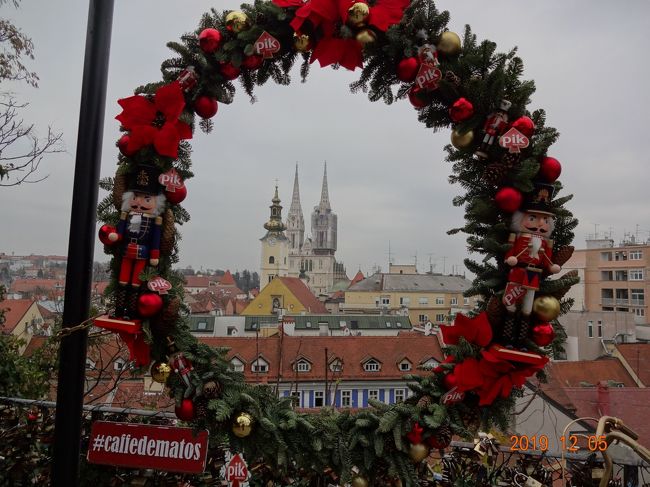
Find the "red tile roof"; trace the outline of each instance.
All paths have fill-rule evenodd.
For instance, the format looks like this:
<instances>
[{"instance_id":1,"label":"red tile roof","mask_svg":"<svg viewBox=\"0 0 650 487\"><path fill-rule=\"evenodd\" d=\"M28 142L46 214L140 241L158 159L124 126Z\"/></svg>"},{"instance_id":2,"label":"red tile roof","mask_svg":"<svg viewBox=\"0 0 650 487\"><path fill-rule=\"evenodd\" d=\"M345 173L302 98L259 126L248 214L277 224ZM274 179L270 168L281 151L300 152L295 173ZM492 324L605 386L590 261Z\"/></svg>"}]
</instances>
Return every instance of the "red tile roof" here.
<instances>
[{"instance_id":1,"label":"red tile roof","mask_svg":"<svg viewBox=\"0 0 650 487\"><path fill-rule=\"evenodd\" d=\"M228 269L225 273L218 281L220 285L225 286L236 286L236 283L232 275Z\"/></svg>"},{"instance_id":2,"label":"red tile roof","mask_svg":"<svg viewBox=\"0 0 650 487\"><path fill-rule=\"evenodd\" d=\"M27 346L23 354L26 357L31 357L37 350L41 348L49 337L43 336L32 336L30 341Z\"/></svg>"},{"instance_id":3,"label":"red tile roof","mask_svg":"<svg viewBox=\"0 0 650 487\"><path fill-rule=\"evenodd\" d=\"M207 288L212 280L209 276L190 275L184 276L185 282L185 287L202 288Z\"/></svg>"},{"instance_id":4,"label":"red tile roof","mask_svg":"<svg viewBox=\"0 0 650 487\"><path fill-rule=\"evenodd\" d=\"M290 277L279 277L281 281L298 300L306 309L309 313L316 314L322 313L323 314L328 314L329 312L321 301L319 301L300 278Z\"/></svg>"},{"instance_id":5,"label":"red tile roof","mask_svg":"<svg viewBox=\"0 0 650 487\"><path fill-rule=\"evenodd\" d=\"M0 309L5 310L5 321L0 327L4 333L11 333L20 322L35 301L28 299L20 299L16 300L6 300L0 301Z\"/></svg>"},{"instance_id":6,"label":"red tile roof","mask_svg":"<svg viewBox=\"0 0 650 487\"><path fill-rule=\"evenodd\" d=\"M280 359L282 363L281 377L285 380L308 381L325 379L325 349L327 349L330 362L337 357L343 361L343 369L341 373L328 372L329 378L333 380L341 379L346 380L397 380L402 378L406 372L399 370L398 363L407 356L414 368L410 373L421 374L431 373L414 369L420 364L432 358L441 361L443 356L437 337L433 336L424 337L418 334L407 334L398 336L318 337L285 336L276 335L268 338L242 337L196 337L208 346L229 348L228 360L236 355L245 362L245 378L253 383L258 378L265 382L274 382L277 378ZM269 373L256 374L251 371L251 363L255 360L258 351L269 363ZM303 357L312 363L310 372L295 372L291 366L297 357ZM362 363L372 357L382 364L381 370L376 372L365 372Z\"/></svg>"},{"instance_id":7,"label":"red tile roof","mask_svg":"<svg viewBox=\"0 0 650 487\"><path fill-rule=\"evenodd\" d=\"M351 286L365 279L365 278L360 269L353 278L350 284L350 286Z\"/></svg>"},{"instance_id":8,"label":"red tile roof","mask_svg":"<svg viewBox=\"0 0 650 487\"><path fill-rule=\"evenodd\" d=\"M40 289L50 291L58 290L63 291L65 285L65 281L54 279L41 279L36 278L32 279L15 279L10 287L10 291L20 293L32 292Z\"/></svg>"},{"instance_id":9,"label":"red tile roof","mask_svg":"<svg viewBox=\"0 0 650 487\"><path fill-rule=\"evenodd\" d=\"M631 343L629 344L620 344L616 346L633 371L643 383L646 387L650 387L650 344L646 343Z\"/></svg>"}]
</instances>

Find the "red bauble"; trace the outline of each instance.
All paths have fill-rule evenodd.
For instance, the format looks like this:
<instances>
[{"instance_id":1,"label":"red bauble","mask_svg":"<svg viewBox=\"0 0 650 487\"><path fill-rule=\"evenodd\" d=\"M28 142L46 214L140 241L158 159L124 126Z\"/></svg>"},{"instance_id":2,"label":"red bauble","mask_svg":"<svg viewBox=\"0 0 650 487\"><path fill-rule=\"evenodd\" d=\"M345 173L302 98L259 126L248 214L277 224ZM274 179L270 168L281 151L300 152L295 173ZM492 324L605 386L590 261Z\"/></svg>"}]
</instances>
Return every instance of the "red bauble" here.
<instances>
[{"instance_id":1,"label":"red bauble","mask_svg":"<svg viewBox=\"0 0 650 487\"><path fill-rule=\"evenodd\" d=\"M187 189L184 184L181 188L176 188L174 192L165 191L165 196L168 202L172 204L178 204L182 202L186 198L187 194Z\"/></svg>"},{"instance_id":2,"label":"red bauble","mask_svg":"<svg viewBox=\"0 0 650 487\"><path fill-rule=\"evenodd\" d=\"M551 324L549 323L543 323L545 324L536 325L533 329L532 340L537 346L544 347L552 343L555 337L555 333Z\"/></svg>"},{"instance_id":3,"label":"red bauble","mask_svg":"<svg viewBox=\"0 0 650 487\"><path fill-rule=\"evenodd\" d=\"M473 104L464 98L458 98L452 105L449 110L450 117L452 121L458 123L466 120L473 116L474 112Z\"/></svg>"},{"instance_id":4,"label":"red bauble","mask_svg":"<svg viewBox=\"0 0 650 487\"><path fill-rule=\"evenodd\" d=\"M458 381L456 376L455 376L453 372L448 373L445 377L444 375L443 382L444 384L447 389L451 389L456 386Z\"/></svg>"},{"instance_id":5,"label":"red bauble","mask_svg":"<svg viewBox=\"0 0 650 487\"><path fill-rule=\"evenodd\" d=\"M215 52L219 48L221 41L221 34L218 30L211 28L205 28L199 35L199 44L202 51L207 54Z\"/></svg>"},{"instance_id":6,"label":"red bauble","mask_svg":"<svg viewBox=\"0 0 650 487\"><path fill-rule=\"evenodd\" d=\"M27 417L28 421L31 422L35 422L39 419L40 415L38 413L30 412Z\"/></svg>"},{"instance_id":7,"label":"red bauble","mask_svg":"<svg viewBox=\"0 0 650 487\"><path fill-rule=\"evenodd\" d=\"M428 438L428 443L430 447L436 449L440 450L441 449L445 449L449 446L451 442L451 438L447 439L446 437L437 437L433 435Z\"/></svg>"},{"instance_id":8,"label":"red bauble","mask_svg":"<svg viewBox=\"0 0 650 487\"><path fill-rule=\"evenodd\" d=\"M516 120L512 123L511 127L516 129L524 135L529 138L533 135L535 127L534 122L530 118L526 116L522 116Z\"/></svg>"},{"instance_id":9,"label":"red bauble","mask_svg":"<svg viewBox=\"0 0 650 487\"><path fill-rule=\"evenodd\" d=\"M523 199L521 192L514 188L510 187L503 187L497 191L495 197L495 201L498 207L503 211L510 213L517 211L520 207Z\"/></svg>"},{"instance_id":10,"label":"red bauble","mask_svg":"<svg viewBox=\"0 0 650 487\"><path fill-rule=\"evenodd\" d=\"M402 81L406 82L410 82L415 79L420 66L419 60L415 57L410 57L402 60L398 63L397 70L397 77Z\"/></svg>"},{"instance_id":11,"label":"red bauble","mask_svg":"<svg viewBox=\"0 0 650 487\"><path fill-rule=\"evenodd\" d=\"M560 162L556 159L552 157L544 157L540 163L540 168L538 174L545 182L551 183L555 181L559 178L562 169Z\"/></svg>"},{"instance_id":12,"label":"red bauble","mask_svg":"<svg viewBox=\"0 0 650 487\"><path fill-rule=\"evenodd\" d=\"M130 140L130 136L128 134L124 134L118 141L118 148L123 155L129 157L133 156L137 151L138 150L133 150L129 151L128 149L128 145Z\"/></svg>"},{"instance_id":13,"label":"red bauble","mask_svg":"<svg viewBox=\"0 0 650 487\"><path fill-rule=\"evenodd\" d=\"M233 80L238 77L240 73L240 69L231 64L230 62L220 64L220 72L223 77L227 80Z\"/></svg>"},{"instance_id":14,"label":"red bauble","mask_svg":"<svg viewBox=\"0 0 650 487\"><path fill-rule=\"evenodd\" d=\"M116 228L110 225L103 225L100 227L99 234L99 238L101 242L105 245L109 246L114 244L115 242L111 241L108 236L112 233L116 233Z\"/></svg>"},{"instance_id":15,"label":"red bauble","mask_svg":"<svg viewBox=\"0 0 650 487\"><path fill-rule=\"evenodd\" d=\"M256 55L252 55L250 56L246 56L242 62L242 67L250 70L254 70L259 68L262 64L264 60L262 56Z\"/></svg>"},{"instance_id":16,"label":"red bauble","mask_svg":"<svg viewBox=\"0 0 650 487\"><path fill-rule=\"evenodd\" d=\"M195 410L193 400L186 398L182 400L181 404L175 407L175 413L178 418L183 421L191 421L195 416Z\"/></svg>"},{"instance_id":17,"label":"red bauble","mask_svg":"<svg viewBox=\"0 0 650 487\"><path fill-rule=\"evenodd\" d=\"M425 91L417 86L413 86L408 92L408 96L409 100L414 107L418 109L425 108L429 103L421 97L425 94Z\"/></svg>"},{"instance_id":18,"label":"red bauble","mask_svg":"<svg viewBox=\"0 0 650 487\"><path fill-rule=\"evenodd\" d=\"M151 317L155 315L160 312L163 306L163 301L159 294L152 293L142 294L138 299L137 308L139 314L144 318Z\"/></svg>"},{"instance_id":19,"label":"red bauble","mask_svg":"<svg viewBox=\"0 0 650 487\"><path fill-rule=\"evenodd\" d=\"M208 96L200 96L195 100L194 105L194 110L200 117L205 119L214 117L218 110L218 104L217 100Z\"/></svg>"}]
</instances>

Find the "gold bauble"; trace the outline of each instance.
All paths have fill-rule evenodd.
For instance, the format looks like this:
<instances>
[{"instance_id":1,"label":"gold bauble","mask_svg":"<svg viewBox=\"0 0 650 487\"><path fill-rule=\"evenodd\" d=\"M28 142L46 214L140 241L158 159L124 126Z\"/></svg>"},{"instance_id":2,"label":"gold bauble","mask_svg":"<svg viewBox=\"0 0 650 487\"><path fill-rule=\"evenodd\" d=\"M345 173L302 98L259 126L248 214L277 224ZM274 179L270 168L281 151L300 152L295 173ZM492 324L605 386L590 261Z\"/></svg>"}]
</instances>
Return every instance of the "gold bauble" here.
<instances>
[{"instance_id":1,"label":"gold bauble","mask_svg":"<svg viewBox=\"0 0 650 487\"><path fill-rule=\"evenodd\" d=\"M461 41L460 37L455 33L450 31L446 31L442 33L436 46L437 50L446 55L451 56L459 54L461 51Z\"/></svg>"},{"instance_id":2,"label":"gold bauble","mask_svg":"<svg viewBox=\"0 0 650 487\"><path fill-rule=\"evenodd\" d=\"M250 27L248 16L244 12L240 11L230 11L226 16L225 20L226 28L230 31L236 33L246 30Z\"/></svg>"},{"instance_id":3,"label":"gold bauble","mask_svg":"<svg viewBox=\"0 0 650 487\"><path fill-rule=\"evenodd\" d=\"M555 298L551 296L543 296L535 299L533 305L533 311L539 320L546 322L552 321L558 317L560 313L560 302Z\"/></svg>"},{"instance_id":4,"label":"gold bauble","mask_svg":"<svg viewBox=\"0 0 650 487\"><path fill-rule=\"evenodd\" d=\"M417 444L411 444L409 451L409 455L411 459L414 463L418 463L428 457L430 450L425 444L419 443Z\"/></svg>"},{"instance_id":5,"label":"gold bauble","mask_svg":"<svg viewBox=\"0 0 650 487\"><path fill-rule=\"evenodd\" d=\"M355 2L348 10L348 23L355 27L360 27L365 25L367 19L370 14L369 6L365 3L361 2Z\"/></svg>"},{"instance_id":6,"label":"gold bauble","mask_svg":"<svg viewBox=\"0 0 650 487\"><path fill-rule=\"evenodd\" d=\"M294 33L293 40L294 45L295 49L299 52L309 52L312 48L311 41L308 35L304 34L300 34Z\"/></svg>"},{"instance_id":7,"label":"gold bauble","mask_svg":"<svg viewBox=\"0 0 650 487\"><path fill-rule=\"evenodd\" d=\"M369 483L368 484L368 480L361 476L355 476L351 481L351 486L354 487L368 487Z\"/></svg>"},{"instance_id":8,"label":"gold bauble","mask_svg":"<svg viewBox=\"0 0 650 487\"><path fill-rule=\"evenodd\" d=\"M238 437L242 438L246 437L251 434L253 420L252 416L247 413L240 413L237 417L232 427L233 433Z\"/></svg>"},{"instance_id":9,"label":"gold bauble","mask_svg":"<svg viewBox=\"0 0 650 487\"><path fill-rule=\"evenodd\" d=\"M461 135L457 130L453 130L451 136L451 141L452 145L458 149L465 149L471 146L474 138L474 134L472 130L469 131Z\"/></svg>"},{"instance_id":10,"label":"gold bauble","mask_svg":"<svg viewBox=\"0 0 650 487\"><path fill-rule=\"evenodd\" d=\"M151 376L153 381L160 383L166 383L167 379L171 373L171 367L166 363L157 361L152 364L150 370Z\"/></svg>"},{"instance_id":11,"label":"gold bauble","mask_svg":"<svg viewBox=\"0 0 650 487\"><path fill-rule=\"evenodd\" d=\"M362 29L356 36L356 40L364 47L375 42L376 40L376 34L372 30L368 29Z\"/></svg>"}]
</instances>

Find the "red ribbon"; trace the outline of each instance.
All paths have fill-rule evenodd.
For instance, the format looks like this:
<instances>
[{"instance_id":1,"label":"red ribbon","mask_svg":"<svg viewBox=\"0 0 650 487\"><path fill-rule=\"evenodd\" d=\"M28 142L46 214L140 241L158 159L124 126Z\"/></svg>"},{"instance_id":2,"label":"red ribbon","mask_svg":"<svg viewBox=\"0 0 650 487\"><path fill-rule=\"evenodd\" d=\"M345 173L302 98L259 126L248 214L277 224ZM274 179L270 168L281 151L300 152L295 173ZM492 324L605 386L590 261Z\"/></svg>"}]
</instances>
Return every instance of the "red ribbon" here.
<instances>
[{"instance_id":1,"label":"red ribbon","mask_svg":"<svg viewBox=\"0 0 650 487\"><path fill-rule=\"evenodd\" d=\"M421 427L417 421L413 426L411 430L406 436L411 444L417 444L422 443L422 433L424 432L424 428Z\"/></svg>"},{"instance_id":2,"label":"red ribbon","mask_svg":"<svg viewBox=\"0 0 650 487\"><path fill-rule=\"evenodd\" d=\"M178 145L182 139L192 139L191 127L186 123L178 120L185 106L185 102L181 85L178 80L163 86L156 91L153 102L149 101L145 96L138 95L118 100L118 104L124 109L116 118L124 128L130 131L127 152L135 152L145 146L153 144L155 149L160 155L177 158L178 154ZM152 125L160 112L165 120L162 128Z\"/></svg>"},{"instance_id":3,"label":"red ribbon","mask_svg":"<svg viewBox=\"0 0 650 487\"><path fill-rule=\"evenodd\" d=\"M442 326L441 330L446 344L457 345L461 336L470 343L483 347L487 346L492 341L492 329L486 313L483 312L473 318L469 318L461 314L457 314L453 326Z\"/></svg>"}]
</instances>

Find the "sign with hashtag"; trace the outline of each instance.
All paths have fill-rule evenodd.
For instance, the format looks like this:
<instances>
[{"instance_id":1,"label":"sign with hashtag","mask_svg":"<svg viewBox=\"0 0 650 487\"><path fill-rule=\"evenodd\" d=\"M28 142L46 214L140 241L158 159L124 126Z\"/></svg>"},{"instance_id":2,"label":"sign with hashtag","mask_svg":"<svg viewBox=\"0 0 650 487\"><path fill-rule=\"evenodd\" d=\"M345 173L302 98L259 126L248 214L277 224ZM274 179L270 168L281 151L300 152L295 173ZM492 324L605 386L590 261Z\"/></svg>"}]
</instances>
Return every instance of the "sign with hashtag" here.
<instances>
[{"instance_id":1,"label":"sign with hashtag","mask_svg":"<svg viewBox=\"0 0 650 487\"><path fill-rule=\"evenodd\" d=\"M208 440L208 430L201 430L196 433L190 428L183 428L99 421L95 421L92 426L87 455L88 462L92 463L135 468L149 468L167 471L189 473L203 473L206 464Z\"/></svg>"}]
</instances>

